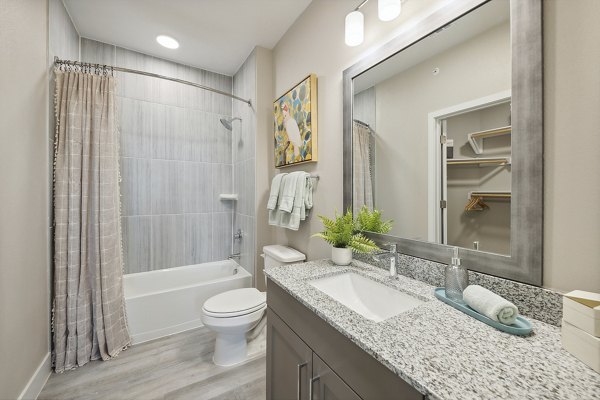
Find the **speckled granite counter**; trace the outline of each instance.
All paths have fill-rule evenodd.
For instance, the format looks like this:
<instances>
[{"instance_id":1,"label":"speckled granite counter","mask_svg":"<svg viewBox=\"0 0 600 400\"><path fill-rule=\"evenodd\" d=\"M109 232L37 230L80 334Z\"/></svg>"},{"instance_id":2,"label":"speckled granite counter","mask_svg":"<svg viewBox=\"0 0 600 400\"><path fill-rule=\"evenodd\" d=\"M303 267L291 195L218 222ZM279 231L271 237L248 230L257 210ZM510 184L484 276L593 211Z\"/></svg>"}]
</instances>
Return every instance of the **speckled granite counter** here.
<instances>
[{"instance_id":1,"label":"speckled granite counter","mask_svg":"<svg viewBox=\"0 0 600 400\"><path fill-rule=\"evenodd\" d=\"M600 399L600 375L562 349L560 341L560 328L531 319L535 332L530 337L517 337L496 330L435 299L431 285L402 276L392 278L382 269L357 261L347 267L339 267L326 260L286 266L265 270L270 279L348 338L430 399ZM312 286L307 282L320 277L338 274L347 271L353 271L410 294L427 302L416 308L379 323L368 320L334 300Z\"/></svg>"}]
</instances>

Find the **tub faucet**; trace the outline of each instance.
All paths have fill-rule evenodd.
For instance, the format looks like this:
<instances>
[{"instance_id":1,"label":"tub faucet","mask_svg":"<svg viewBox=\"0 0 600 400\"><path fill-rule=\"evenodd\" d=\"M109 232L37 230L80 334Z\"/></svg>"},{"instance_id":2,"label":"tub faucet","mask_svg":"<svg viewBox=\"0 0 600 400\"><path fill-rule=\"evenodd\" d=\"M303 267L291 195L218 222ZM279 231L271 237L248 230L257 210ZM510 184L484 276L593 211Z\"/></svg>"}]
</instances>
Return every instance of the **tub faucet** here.
<instances>
[{"instance_id":1,"label":"tub faucet","mask_svg":"<svg viewBox=\"0 0 600 400\"><path fill-rule=\"evenodd\" d=\"M389 272L390 276L393 277L397 276L397 267L398 259L397 246L394 242L393 244L389 244L389 250L384 250L373 255L373 259L376 261L382 261L388 258L390 259L390 263Z\"/></svg>"},{"instance_id":2,"label":"tub faucet","mask_svg":"<svg viewBox=\"0 0 600 400\"><path fill-rule=\"evenodd\" d=\"M235 259L240 260L241 256L241 253L237 252L239 253L234 253L232 254L227 258L231 259Z\"/></svg>"}]
</instances>

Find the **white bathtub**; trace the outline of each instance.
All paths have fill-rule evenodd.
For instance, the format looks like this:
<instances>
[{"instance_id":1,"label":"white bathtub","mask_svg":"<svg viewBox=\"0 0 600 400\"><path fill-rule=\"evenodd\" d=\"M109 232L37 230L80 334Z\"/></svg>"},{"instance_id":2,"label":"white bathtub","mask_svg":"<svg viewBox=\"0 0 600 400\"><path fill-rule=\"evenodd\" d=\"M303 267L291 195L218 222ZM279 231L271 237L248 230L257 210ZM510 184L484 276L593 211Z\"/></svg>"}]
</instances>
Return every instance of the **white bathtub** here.
<instances>
[{"instance_id":1,"label":"white bathtub","mask_svg":"<svg viewBox=\"0 0 600 400\"><path fill-rule=\"evenodd\" d=\"M201 317L201 311L203 304L208 298L225 291L252 286L252 279L250 274L235 262L231 260L227 260L161 270L124 275L124 290L129 328L133 344L139 343L202 326Z\"/></svg>"}]
</instances>

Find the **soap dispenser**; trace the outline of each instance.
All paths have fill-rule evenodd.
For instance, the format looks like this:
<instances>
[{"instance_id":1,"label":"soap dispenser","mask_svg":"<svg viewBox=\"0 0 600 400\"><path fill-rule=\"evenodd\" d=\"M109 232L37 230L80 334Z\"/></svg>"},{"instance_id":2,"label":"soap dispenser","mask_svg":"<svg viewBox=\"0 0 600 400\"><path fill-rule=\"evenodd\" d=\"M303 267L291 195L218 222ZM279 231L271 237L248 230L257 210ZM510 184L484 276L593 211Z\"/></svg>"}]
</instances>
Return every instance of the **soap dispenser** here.
<instances>
[{"instance_id":1,"label":"soap dispenser","mask_svg":"<svg viewBox=\"0 0 600 400\"><path fill-rule=\"evenodd\" d=\"M459 251L458 247L453 247L453 256L450 264L445 267L445 289L446 297L457 302L463 302L463 291L469 285L468 276L468 270L463 266L461 266L461 261L459 257Z\"/></svg>"}]
</instances>

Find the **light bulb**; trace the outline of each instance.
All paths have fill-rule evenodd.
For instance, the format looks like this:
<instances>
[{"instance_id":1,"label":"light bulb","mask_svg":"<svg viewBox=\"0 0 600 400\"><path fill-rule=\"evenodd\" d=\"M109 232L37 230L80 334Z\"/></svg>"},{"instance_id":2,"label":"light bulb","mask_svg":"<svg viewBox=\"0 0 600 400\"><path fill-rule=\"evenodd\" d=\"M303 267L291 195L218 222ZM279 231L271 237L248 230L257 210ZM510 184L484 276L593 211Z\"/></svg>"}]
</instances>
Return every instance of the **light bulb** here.
<instances>
[{"instance_id":1,"label":"light bulb","mask_svg":"<svg viewBox=\"0 0 600 400\"><path fill-rule=\"evenodd\" d=\"M381 21L390 21L396 18L400 15L401 11L401 0L378 0L378 16Z\"/></svg>"},{"instance_id":2,"label":"light bulb","mask_svg":"<svg viewBox=\"0 0 600 400\"><path fill-rule=\"evenodd\" d=\"M169 36L165 35L161 35L157 36L156 41L161 45L167 48L172 49L176 49L180 46L177 40Z\"/></svg>"},{"instance_id":3,"label":"light bulb","mask_svg":"<svg viewBox=\"0 0 600 400\"><path fill-rule=\"evenodd\" d=\"M345 41L346 45L351 46L358 46L363 42L364 38L364 16L360 11L356 10L351 12L346 16L345 21Z\"/></svg>"}]
</instances>

